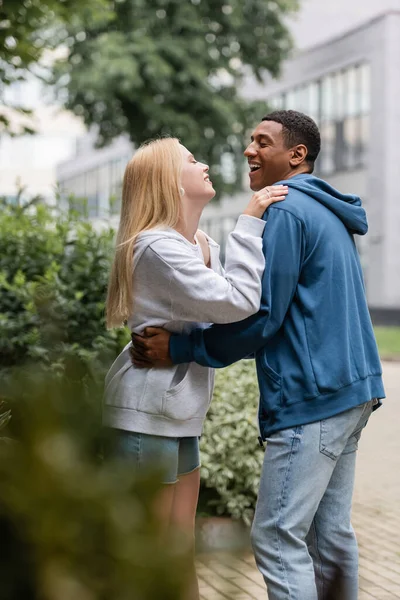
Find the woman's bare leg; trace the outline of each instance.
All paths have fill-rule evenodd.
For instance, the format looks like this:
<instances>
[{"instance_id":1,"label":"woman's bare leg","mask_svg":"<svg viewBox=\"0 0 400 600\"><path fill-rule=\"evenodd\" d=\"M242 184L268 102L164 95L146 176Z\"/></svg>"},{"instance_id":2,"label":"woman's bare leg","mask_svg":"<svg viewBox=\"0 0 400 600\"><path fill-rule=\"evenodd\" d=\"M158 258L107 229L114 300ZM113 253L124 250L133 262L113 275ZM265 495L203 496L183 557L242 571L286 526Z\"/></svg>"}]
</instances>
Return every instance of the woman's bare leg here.
<instances>
[{"instance_id":1,"label":"woman's bare leg","mask_svg":"<svg viewBox=\"0 0 400 600\"><path fill-rule=\"evenodd\" d=\"M182 600L199 600L199 592L195 566L195 545L194 541L195 535L195 519L200 487L200 468L186 475L180 476L180 480L174 486L174 494L171 515L171 528L176 531L181 532L187 542L190 555L190 567L191 575L187 590Z\"/></svg>"},{"instance_id":2,"label":"woman's bare leg","mask_svg":"<svg viewBox=\"0 0 400 600\"><path fill-rule=\"evenodd\" d=\"M168 534L171 522L172 510L174 501L176 484L164 484L158 494L155 500L154 505L154 511L160 522L162 535Z\"/></svg>"}]
</instances>

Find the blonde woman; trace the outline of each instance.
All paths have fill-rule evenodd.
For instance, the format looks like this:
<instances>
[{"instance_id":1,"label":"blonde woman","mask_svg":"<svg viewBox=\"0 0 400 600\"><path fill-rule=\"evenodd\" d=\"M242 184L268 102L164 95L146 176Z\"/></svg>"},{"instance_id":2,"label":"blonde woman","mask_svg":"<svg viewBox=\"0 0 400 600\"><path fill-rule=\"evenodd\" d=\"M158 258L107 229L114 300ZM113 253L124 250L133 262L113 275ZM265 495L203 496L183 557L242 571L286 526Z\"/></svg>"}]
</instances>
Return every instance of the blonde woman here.
<instances>
[{"instance_id":1,"label":"blonde woman","mask_svg":"<svg viewBox=\"0 0 400 600\"><path fill-rule=\"evenodd\" d=\"M139 334L147 327L164 327L173 332L186 332L202 323L225 323L243 320L258 311L261 297L261 280L265 265L262 247L262 239L265 223L260 217L272 202L283 200L288 192L285 186L268 187L254 194L227 242L225 272L219 263L219 246L197 228L203 209L216 194L208 174L208 166L196 161L192 154L173 137L147 143L137 151L127 166L124 177L121 216L107 299L107 324L109 328L127 323L132 332ZM165 485L159 505L160 516L166 523L182 530L193 540L195 516L200 482L198 441L213 391L213 370L193 363L159 369L139 369L132 364L129 352L130 343L118 357L107 374L104 410L104 424L116 430L116 452L141 469L156 465L163 467ZM189 599L199 599L194 567Z\"/></svg>"}]
</instances>

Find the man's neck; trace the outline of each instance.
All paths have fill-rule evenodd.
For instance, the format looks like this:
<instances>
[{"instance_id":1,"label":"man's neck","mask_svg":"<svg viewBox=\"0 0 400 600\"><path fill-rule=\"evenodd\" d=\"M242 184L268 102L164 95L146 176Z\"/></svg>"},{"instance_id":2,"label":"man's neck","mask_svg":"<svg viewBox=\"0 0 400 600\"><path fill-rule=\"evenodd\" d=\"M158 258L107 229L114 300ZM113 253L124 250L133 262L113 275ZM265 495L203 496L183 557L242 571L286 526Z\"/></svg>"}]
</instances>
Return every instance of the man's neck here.
<instances>
[{"instance_id":1,"label":"man's neck","mask_svg":"<svg viewBox=\"0 0 400 600\"><path fill-rule=\"evenodd\" d=\"M281 178L282 181L285 180L289 179L295 176L303 174L311 174L308 167L302 166L299 167L299 168L288 171L285 176Z\"/></svg>"}]
</instances>

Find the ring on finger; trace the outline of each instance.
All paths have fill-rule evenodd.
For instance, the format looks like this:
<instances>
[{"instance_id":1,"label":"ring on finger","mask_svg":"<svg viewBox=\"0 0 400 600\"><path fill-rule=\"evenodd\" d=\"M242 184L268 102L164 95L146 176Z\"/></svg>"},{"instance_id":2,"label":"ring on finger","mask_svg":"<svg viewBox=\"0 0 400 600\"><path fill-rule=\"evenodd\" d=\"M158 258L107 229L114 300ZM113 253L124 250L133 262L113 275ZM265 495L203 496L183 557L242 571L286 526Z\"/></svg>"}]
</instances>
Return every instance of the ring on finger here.
<instances>
[{"instance_id":1,"label":"ring on finger","mask_svg":"<svg viewBox=\"0 0 400 600\"><path fill-rule=\"evenodd\" d=\"M269 190L267 188L265 191L267 195L268 200L269 199L271 198L271 194Z\"/></svg>"}]
</instances>

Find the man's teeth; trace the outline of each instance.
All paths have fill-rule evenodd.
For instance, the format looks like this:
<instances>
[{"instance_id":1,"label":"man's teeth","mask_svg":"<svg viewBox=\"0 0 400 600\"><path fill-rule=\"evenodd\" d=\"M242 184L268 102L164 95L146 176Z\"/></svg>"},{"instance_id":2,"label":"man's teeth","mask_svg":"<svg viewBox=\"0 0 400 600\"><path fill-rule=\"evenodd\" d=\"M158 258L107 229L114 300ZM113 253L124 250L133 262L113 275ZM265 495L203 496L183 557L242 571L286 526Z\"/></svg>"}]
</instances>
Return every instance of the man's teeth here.
<instances>
[{"instance_id":1,"label":"man's teeth","mask_svg":"<svg viewBox=\"0 0 400 600\"><path fill-rule=\"evenodd\" d=\"M249 164L250 171L253 172L259 169L260 167L260 165L258 164Z\"/></svg>"}]
</instances>

